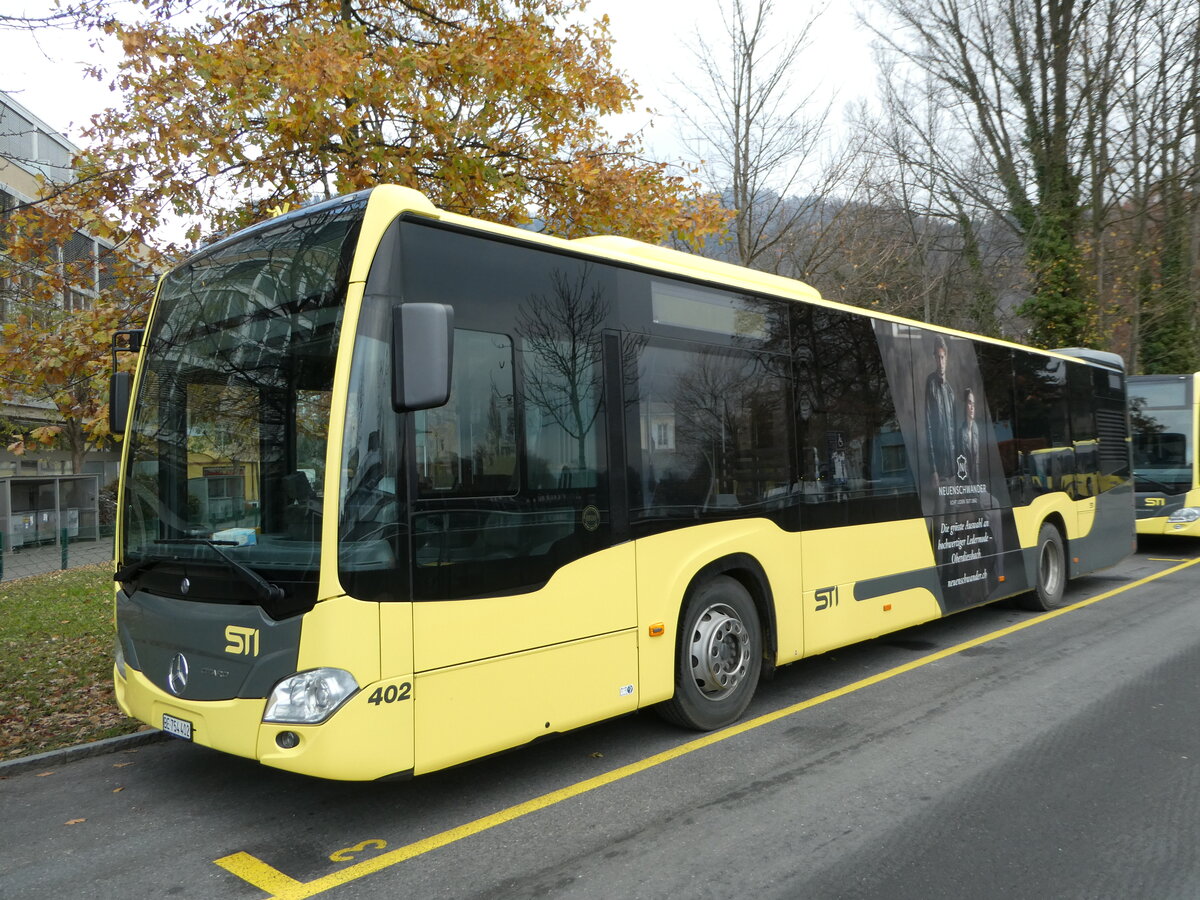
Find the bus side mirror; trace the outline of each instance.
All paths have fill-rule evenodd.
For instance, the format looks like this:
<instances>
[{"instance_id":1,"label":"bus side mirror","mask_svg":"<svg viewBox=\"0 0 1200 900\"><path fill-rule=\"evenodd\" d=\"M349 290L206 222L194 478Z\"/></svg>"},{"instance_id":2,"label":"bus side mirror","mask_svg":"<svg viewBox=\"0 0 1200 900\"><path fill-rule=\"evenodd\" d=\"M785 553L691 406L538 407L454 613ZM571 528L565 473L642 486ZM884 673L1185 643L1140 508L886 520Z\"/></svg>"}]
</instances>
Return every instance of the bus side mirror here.
<instances>
[{"instance_id":1,"label":"bus side mirror","mask_svg":"<svg viewBox=\"0 0 1200 900\"><path fill-rule=\"evenodd\" d=\"M395 411L404 412L433 408L444 405L448 401L450 393L453 350L453 308L448 305L432 303L408 303L393 307L392 370L392 404Z\"/></svg>"},{"instance_id":2,"label":"bus side mirror","mask_svg":"<svg viewBox=\"0 0 1200 900\"><path fill-rule=\"evenodd\" d=\"M121 435L125 433L130 406L132 382L132 373L118 371L117 354L122 352L137 353L141 350L145 329L126 329L114 333L111 341L112 363L113 374L110 378L109 397L109 420L110 434Z\"/></svg>"},{"instance_id":3,"label":"bus side mirror","mask_svg":"<svg viewBox=\"0 0 1200 900\"><path fill-rule=\"evenodd\" d=\"M122 371L113 373L110 379L109 402L109 424L110 432L115 435L124 434L128 416L131 392L132 374Z\"/></svg>"}]
</instances>

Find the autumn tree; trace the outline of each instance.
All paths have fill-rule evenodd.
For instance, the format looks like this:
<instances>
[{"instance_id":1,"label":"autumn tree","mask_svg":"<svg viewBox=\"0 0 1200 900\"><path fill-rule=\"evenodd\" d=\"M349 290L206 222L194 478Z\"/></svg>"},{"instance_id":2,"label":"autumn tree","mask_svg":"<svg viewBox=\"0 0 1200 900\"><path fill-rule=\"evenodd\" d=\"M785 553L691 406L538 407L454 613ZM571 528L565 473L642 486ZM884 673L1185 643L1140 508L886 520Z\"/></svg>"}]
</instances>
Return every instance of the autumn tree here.
<instances>
[{"instance_id":1,"label":"autumn tree","mask_svg":"<svg viewBox=\"0 0 1200 900\"><path fill-rule=\"evenodd\" d=\"M445 209L521 225L536 221L544 229L567 236L602 231L659 241L672 232L694 240L714 230L721 220L717 204L665 165L644 160L637 138L612 139L601 127L600 117L628 110L637 94L610 62L607 18L584 24L584 0L433 0L419 4L395 0L212 0L137 0L145 15L133 20L116 18L103 6L87 5L83 18L117 39L126 52L113 81L124 102L94 118L82 167L102 207L118 211L135 236L151 235L168 217L187 220L193 240L209 230L240 226L282 203L295 204L388 182L415 187Z\"/></svg>"},{"instance_id":2,"label":"autumn tree","mask_svg":"<svg viewBox=\"0 0 1200 900\"><path fill-rule=\"evenodd\" d=\"M699 193L688 175L643 158L637 138L612 139L600 125L600 117L629 109L637 93L610 64L607 20L586 23L583 0L439 0L418 4L395 0L301 0L213 2L190 0L89 0L68 7L78 24L110 35L125 53L112 72L92 71L118 91L120 102L93 118L71 181L41 186L55 204L11 218L6 283L21 285L22 308L3 326L5 395L55 407L54 422L19 436L12 447L19 452L35 440L64 442L78 458L87 444L104 441L108 337L114 329L144 319L153 258L139 253L124 276L117 275L119 251L106 261L108 290L84 304L72 303L72 282L87 274L69 260L72 236L86 228L117 249L186 235L186 243L260 219L274 208L390 182L418 188L443 208L568 235L608 230L655 241L672 234L692 242L717 229L722 219L718 202ZM51 17L0 22L0 27L35 28L62 24L57 11Z\"/></svg>"},{"instance_id":3,"label":"autumn tree","mask_svg":"<svg viewBox=\"0 0 1200 900\"><path fill-rule=\"evenodd\" d=\"M154 258L146 247L132 252L124 238L107 222L53 198L8 211L0 225L4 251L0 256L0 282L3 286L4 319L0 326L0 394L11 405L31 409L34 415L12 426L7 449L19 455L36 446L54 445L70 451L75 472L82 472L84 454L89 448L102 446L109 436L107 397L108 376L111 370L110 342L114 332L143 321L153 287Z\"/></svg>"}]
</instances>

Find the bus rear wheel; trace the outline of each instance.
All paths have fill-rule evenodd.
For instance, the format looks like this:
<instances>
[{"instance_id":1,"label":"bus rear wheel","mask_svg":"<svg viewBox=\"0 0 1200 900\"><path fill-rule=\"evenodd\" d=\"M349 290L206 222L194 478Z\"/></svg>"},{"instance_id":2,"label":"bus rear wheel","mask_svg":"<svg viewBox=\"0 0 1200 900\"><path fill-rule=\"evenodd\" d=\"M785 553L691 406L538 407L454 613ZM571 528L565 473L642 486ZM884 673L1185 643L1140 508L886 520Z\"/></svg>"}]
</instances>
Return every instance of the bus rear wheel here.
<instances>
[{"instance_id":1,"label":"bus rear wheel","mask_svg":"<svg viewBox=\"0 0 1200 900\"><path fill-rule=\"evenodd\" d=\"M1054 525L1047 522L1042 525L1038 541L1035 589L1022 597L1023 607L1036 611L1048 611L1061 607L1067 579L1066 559L1062 535Z\"/></svg>"},{"instance_id":2,"label":"bus rear wheel","mask_svg":"<svg viewBox=\"0 0 1200 900\"><path fill-rule=\"evenodd\" d=\"M706 732L735 722L747 707L756 689L762 666L762 635L760 621L753 599L741 583L729 576L717 576L705 582L691 592L686 604L676 649L675 695L657 708L664 718L681 726Z\"/></svg>"}]
</instances>

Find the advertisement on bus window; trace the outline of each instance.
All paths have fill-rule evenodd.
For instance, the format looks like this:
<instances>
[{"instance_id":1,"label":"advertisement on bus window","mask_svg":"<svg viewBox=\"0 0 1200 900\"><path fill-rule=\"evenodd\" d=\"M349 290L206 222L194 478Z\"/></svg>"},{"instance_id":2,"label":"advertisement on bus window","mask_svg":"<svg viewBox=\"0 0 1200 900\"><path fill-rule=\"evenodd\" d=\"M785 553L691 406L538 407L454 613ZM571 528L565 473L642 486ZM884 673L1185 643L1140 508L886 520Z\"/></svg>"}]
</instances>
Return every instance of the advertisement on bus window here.
<instances>
[{"instance_id":1,"label":"advertisement on bus window","mask_svg":"<svg viewBox=\"0 0 1200 900\"><path fill-rule=\"evenodd\" d=\"M1024 581L1010 500L975 345L969 340L890 322L875 323L881 353L893 390L897 414L917 483L942 590L942 606L948 611L967 608L1013 592L1015 582Z\"/></svg>"}]
</instances>

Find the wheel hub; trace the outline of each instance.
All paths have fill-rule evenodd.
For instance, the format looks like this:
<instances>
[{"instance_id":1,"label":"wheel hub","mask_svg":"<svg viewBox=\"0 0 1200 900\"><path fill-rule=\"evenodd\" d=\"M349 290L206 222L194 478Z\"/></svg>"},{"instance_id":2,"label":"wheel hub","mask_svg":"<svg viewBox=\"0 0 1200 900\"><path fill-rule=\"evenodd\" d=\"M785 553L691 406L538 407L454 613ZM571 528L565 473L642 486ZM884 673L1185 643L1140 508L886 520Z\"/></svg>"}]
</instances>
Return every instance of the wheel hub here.
<instances>
[{"instance_id":1,"label":"wheel hub","mask_svg":"<svg viewBox=\"0 0 1200 900\"><path fill-rule=\"evenodd\" d=\"M730 693L741 683L749 668L751 641L745 626L730 607L720 604L709 608L700 616L693 631L691 643L691 669L701 693L710 699L720 699Z\"/></svg>"}]
</instances>

